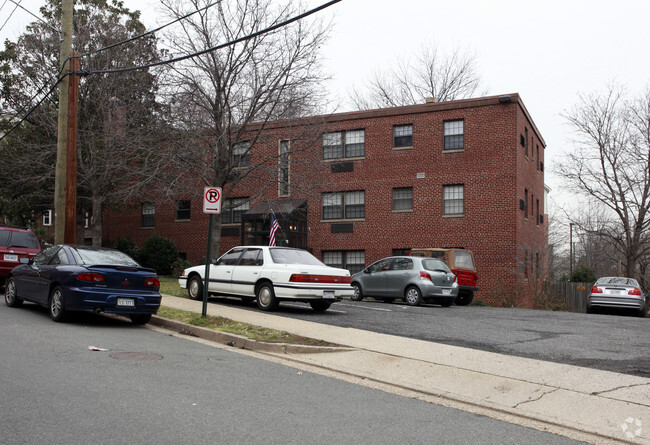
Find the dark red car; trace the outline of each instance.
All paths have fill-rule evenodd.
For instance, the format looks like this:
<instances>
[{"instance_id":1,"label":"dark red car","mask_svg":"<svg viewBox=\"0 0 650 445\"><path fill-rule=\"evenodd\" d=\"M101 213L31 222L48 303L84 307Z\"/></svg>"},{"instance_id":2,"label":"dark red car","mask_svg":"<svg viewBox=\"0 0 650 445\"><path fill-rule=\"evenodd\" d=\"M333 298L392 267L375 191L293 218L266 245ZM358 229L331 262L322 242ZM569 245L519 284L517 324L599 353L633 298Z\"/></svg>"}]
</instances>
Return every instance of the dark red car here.
<instances>
[{"instance_id":1,"label":"dark red car","mask_svg":"<svg viewBox=\"0 0 650 445\"><path fill-rule=\"evenodd\" d=\"M5 227L0 227L0 283L4 283L6 278L14 267L20 264L20 258L26 258L31 259L42 250L38 239L32 231L24 229Z\"/></svg>"}]
</instances>

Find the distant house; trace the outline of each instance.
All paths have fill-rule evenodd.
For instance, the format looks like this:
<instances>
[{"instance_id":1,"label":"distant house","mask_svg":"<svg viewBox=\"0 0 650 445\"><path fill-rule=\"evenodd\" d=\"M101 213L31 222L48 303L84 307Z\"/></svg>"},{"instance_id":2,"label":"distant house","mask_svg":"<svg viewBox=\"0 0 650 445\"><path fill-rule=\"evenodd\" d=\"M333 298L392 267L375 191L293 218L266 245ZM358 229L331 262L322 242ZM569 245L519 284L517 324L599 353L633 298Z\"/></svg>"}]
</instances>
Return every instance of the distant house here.
<instances>
[{"instance_id":1,"label":"distant house","mask_svg":"<svg viewBox=\"0 0 650 445\"><path fill-rule=\"evenodd\" d=\"M343 267L355 272L383 257L407 253L412 247L462 247L473 250L478 269L480 290L474 297L498 305L517 305L532 307L547 270L547 219L545 213L544 156L545 142L518 94L444 102L428 101L424 104L366 111L341 113L323 117L317 136L302 150L292 150L293 146L306 143L295 139L296 130L307 120L274 122L264 128L265 137L256 140L250 151L252 165L257 157L277 159L277 166L267 179L275 185L261 189L254 179L242 181L224 202L229 209L222 214L221 251L242 244L267 244L272 214L279 220L278 244L308 248L326 264ZM196 263L204 258L207 235L207 216L202 213L203 202L197 198L179 197L175 203L152 200L140 203L134 212L104 212L104 239L109 243L120 237L129 237L140 245L154 233L172 239L191 262Z\"/></svg>"}]
</instances>

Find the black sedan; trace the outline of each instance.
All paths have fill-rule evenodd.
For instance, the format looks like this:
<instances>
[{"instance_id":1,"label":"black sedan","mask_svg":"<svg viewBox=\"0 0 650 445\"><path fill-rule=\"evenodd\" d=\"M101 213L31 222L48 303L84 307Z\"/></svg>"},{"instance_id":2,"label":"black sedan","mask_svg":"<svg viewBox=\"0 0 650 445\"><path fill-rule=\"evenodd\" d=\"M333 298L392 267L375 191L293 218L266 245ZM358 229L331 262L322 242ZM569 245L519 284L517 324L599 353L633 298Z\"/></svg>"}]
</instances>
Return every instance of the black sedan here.
<instances>
[{"instance_id":1,"label":"black sedan","mask_svg":"<svg viewBox=\"0 0 650 445\"><path fill-rule=\"evenodd\" d=\"M44 250L27 262L15 267L8 277L5 289L5 303L11 307L20 307L24 301L30 301L49 308L50 317L57 322L64 321L68 312L75 311L90 312L101 312L128 315L135 324L146 324L160 307L161 297L159 292L160 282L155 270L142 267L128 255L114 249L75 245L55 245Z\"/></svg>"}]
</instances>

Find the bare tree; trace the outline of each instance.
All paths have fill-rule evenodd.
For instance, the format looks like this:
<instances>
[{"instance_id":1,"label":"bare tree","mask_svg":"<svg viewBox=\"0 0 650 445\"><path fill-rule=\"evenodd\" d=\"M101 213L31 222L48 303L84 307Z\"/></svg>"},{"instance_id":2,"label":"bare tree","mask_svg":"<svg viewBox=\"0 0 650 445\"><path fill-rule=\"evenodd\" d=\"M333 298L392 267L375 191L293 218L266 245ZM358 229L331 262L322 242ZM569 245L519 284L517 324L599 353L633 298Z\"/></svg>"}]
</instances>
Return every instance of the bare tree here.
<instances>
[{"instance_id":1,"label":"bare tree","mask_svg":"<svg viewBox=\"0 0 650 445\"><path fill-rule=\"evenodd\" d=\"M650 221L650 90L634 101L627 101L621 87L611 86L604 93L581 96L579 103L564 116L575 130L575 151L568 153L557 171L566 182L565 187L601 204L606 210L596 226L589 227L583 224L581 228L596 234L602 239L601 250L609 246L623 258L626 276L635 276L640 259L648 252L648 231Z\"/></svg>"},{"instance_id":2,"label":"bare tree","mask_svg":"<svg viewBox=\"0 0 650 445\"><path fill-rule=\"evenodd\" d=\"M428 98L434 98L438 101L446 101L473 97L480 84L480 77L477 72L477 64L475 55L457 46L448 54L441 52L437 46L431 44L423 45L421 52L417 58L409 59L402 57L397 59L395 66L385 71L375 72L370 81L366 90L354 90L352 98L353 103L359 110L417 104L422 103Z\"/></svg>"},{"instance_id":3,"label":"bare tree","mask_svg":"<svg viewBox=\"0 0 650 445\"><path fill-rule=\"evenodd\" d=\"M166 38L173 55L204 53L173 66L166 88L174 111L177 134L167 152L173 154L178 175L170 180L174 191L183 190L187 193L201 193L202 186L221 186L224 190L224 199L246 177L248 184L255 184L250 189L252 199L263 191L265 187L278 182L278 155L253 155L252 148L270 134L265 132L268 121L300 117L318 112L326 101L322 84L326 77L322 72L319 47L327 40L327 27L320 19L311 17L265 32L268 28L282 23L300 14L302 10L291 2L269 2L265 0L227 1L204 10L182 22L182 28ZM208 4L208 0L164 0L163 4L171 19L184 16L188 10L200 9ZM220 245L220 216L215 214L211 251L218 252ZM309 149L313 144L294 142L290 145L292 151ZM224 47L208 52L204 51L220 45ZM239 44L223 45L239 40Z\"/></svg>"},{"instance_id":4,"label":"bare tree","mask_svg":"<svg viewBox=\"0 0 650 445\"><path fill-rule=\"evenodd\" d=\"M158 129L163 107L156 101L157 77L147 69L129 72L91 75L81 79L79 90L78 131L78 210L90 213L93 245L100 245L102 241L102 207L120 203L139 193L150 182L154 181L160 168L150 148L157 145ZM80 68L88 73L144 65L160 59L155 37L150 36L110 48L105 48L143 33L145 28L139 20L139 12L131 12L116 0L76 0L74 16L73 49L82 53ZM61 8L58 0L50 0L40 9L45 21L33 22L16 43L5 42L5 51L0 52L3 83L3 94L0 107L12 124L26 114L57 81L60 63L58 59L59 35L56 29L60 20ZM4 162L0 163L0 174L5 179L0 187L11 194L13 201L31 193L40 199L31 201L32 211L51 208L53 199L53 184L57 138L57 96L53 95L39 105L20 128L0 143L0 153Z\"/></svg>"}]
</instances>

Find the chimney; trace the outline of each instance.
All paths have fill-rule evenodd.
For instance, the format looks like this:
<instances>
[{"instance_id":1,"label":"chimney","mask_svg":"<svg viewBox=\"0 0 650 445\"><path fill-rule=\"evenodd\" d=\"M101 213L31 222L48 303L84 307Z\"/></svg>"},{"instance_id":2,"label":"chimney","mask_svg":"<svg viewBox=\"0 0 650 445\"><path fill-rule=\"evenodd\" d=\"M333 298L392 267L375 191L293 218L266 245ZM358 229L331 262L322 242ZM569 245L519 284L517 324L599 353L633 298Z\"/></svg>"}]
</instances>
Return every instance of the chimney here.
<instances>
[{"instance_id":1,"label":"chimney","mask_svg":"<svg viewBox=\"0 0 650 445\"><path fill-rule=\"evenodd\" d=\"M438 101L438 99L434 97L427 97L426 99L426 103L437 103Z\"/></svg>"}]
</instances>

